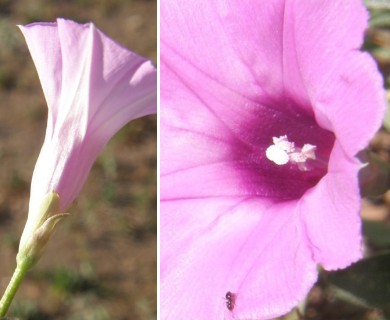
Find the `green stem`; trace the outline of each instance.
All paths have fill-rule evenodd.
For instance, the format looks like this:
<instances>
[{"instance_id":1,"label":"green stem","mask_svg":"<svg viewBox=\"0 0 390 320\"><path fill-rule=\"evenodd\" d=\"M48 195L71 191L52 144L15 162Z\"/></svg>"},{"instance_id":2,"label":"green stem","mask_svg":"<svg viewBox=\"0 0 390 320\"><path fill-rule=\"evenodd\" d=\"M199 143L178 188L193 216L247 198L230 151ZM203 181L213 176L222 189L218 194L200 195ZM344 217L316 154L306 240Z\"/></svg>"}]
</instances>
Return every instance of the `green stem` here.
<instances>
[{"instance_id":1,"label":"green stem","mask_svg":"<svg viewBox=\"0 0 390 320\"><path fill-rule=\"evenodd\" d=\"M29 263L28 259L24 259L18 263L14 273L11 279L1 300L0 301L0 317L1 317L5 316L12 301L19 287L21 282L29 269L31 265L31 263Z\"/></svg>"}]
</instances>

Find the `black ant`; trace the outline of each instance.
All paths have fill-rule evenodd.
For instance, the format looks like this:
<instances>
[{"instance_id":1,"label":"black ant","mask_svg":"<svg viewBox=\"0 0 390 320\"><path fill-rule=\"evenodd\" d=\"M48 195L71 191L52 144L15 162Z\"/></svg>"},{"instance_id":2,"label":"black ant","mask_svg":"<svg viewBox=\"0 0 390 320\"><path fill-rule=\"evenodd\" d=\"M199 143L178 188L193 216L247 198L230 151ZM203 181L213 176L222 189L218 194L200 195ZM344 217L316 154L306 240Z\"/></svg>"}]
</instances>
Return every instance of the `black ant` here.
<instances>
[{"instance_id":1,"label":"black ant","mask_svg":"<svg viewBox=\"0 0 390 320\"><path fill-rule=\"evenodd\" d=\"M228 309L228 310L232 311L234 309L235 303L235 294L234 294L229 291L228 291L225 296L226 301L226 305Z\"/></svg>"}]
</instances>

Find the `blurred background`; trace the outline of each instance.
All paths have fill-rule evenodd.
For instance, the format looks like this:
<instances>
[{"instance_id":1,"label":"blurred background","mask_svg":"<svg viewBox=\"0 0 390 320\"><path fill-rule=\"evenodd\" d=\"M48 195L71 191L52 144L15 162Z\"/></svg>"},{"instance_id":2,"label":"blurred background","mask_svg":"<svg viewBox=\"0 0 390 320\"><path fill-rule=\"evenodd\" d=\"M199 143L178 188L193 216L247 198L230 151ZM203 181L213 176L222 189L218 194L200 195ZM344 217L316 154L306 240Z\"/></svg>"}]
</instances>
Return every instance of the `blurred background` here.
<instances>
[{"instance_id":1,"label":"blurred background","mask_svg":"<svg viewBox=\"0 0 390 320\"><path fill-rule=\"evenodd\" d=\"M156 234L157 223L156 214L156 116L149 116L129 123L110 142L93 167L86 184L73 206L68 210L72 215L60 223L41 260L28 274L21 286L8 313L19 319L98 319L156 319L156 283L157 279ZM32 172L42 144L46 126L47 108L37 74L23 37L16 25L40 21L53 21L60 16L80 22L94 22L97 27L113 39L128 48L151 59L155 65L157 60L156 45L157 41L156 0L0 0L0 291L2 295L15 267L15 260L20 236L26 220Z\"/></svg>"}]
</instances>

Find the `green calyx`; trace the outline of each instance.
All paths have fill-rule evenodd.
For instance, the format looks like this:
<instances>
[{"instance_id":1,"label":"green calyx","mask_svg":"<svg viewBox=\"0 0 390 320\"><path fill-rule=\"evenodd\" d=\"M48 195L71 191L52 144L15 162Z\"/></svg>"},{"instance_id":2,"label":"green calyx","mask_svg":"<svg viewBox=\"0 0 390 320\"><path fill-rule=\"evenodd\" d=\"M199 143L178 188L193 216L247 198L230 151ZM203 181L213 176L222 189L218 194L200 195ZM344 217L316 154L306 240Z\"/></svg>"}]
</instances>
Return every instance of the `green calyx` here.
<instances>
[{"instance_id":1,"label":"green calyx","mask_svg":"<svg viewBox=\"0 0 390 320\"><path fill-rule=\"evenodd\" d=\"M55 229L56 224L63 218L69 215L68 213L59 213L60 207L60 198L58 194L53 191L45 196L37 212L33 217L28 217L34 219L30 225L32 227L26 227L23 233L19 248L19 251L16 258L18 266L21 263L28 263L30 266L36 263L40 257L44 248Z\"/></svg>"},{"instance_id":2,"label":"green calyx","mask_svg":"<svg viewBox=\"0 0 390 320\"><path fill-rule=\"evenodd\" d=\"M45 196L38 209L32 208L35 211L30 212L25 228L22 235L19 247L19 251L16 258L17 265L14 273L0 301L0 318L5 316L14 297L23 279L30 268L39 260L44 248L54 231L56 224L64 217L70 215L67 213L59 213L60 207L60 198L58 194L53 191Z\"/></svg>"}]
</instances>

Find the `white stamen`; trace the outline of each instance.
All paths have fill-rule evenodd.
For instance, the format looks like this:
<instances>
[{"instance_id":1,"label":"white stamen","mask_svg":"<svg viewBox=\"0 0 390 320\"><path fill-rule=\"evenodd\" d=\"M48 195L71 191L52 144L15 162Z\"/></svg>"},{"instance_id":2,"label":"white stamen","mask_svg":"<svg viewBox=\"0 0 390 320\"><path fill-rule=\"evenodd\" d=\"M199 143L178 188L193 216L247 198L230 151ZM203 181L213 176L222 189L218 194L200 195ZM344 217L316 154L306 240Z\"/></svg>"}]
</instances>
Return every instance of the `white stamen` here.
<instances>
[{"instance_id":1,"label":"white stamen","mask_svg":"<svg viewBox=\"0 0 390 320\"><path fill-rule=\"evenodd\" d=\"M271 161L278 165L284 165L290 162L296 164L301 171L307 171L308 169L306 163L307 159L315 160L316 158L315 152L316 146L310 144L306 144L301 148L295 147L294 142L289 142L286 135L279 137L273 137L273 145L269 146L266 151L266 157Z\"/></svg>"},{"instance_id":2,"label":"white stamen","mask_svg":"<svg viewBox=\"0 0 390 320\"><path fill-rule=\"evenodd\" d=\"M289 161L289 155L277 145L272 145L267 148L266 153L267 158L272 161L278 165L283 165L288 163Z\"/></svg>"},{"instance_id":3,"label":"white stamen","mask_svg":"<svg viewBox=\"0 0 390 320\"><path fill-rule=\"evenodd\" d=\"M301 152L308 158L315 160L316 158L315 154L316 146L309 144L305 144L302 148Z\"/></svg>"},{"instance_id":4,"label":"white stamen","mask_svg":"<svg viewBox=\"0 0 390 320\"><path fill-rule=\"evenodd\" d=\"M298 152L294 152L289 154L289 158L291 162L299 163L303 163L306 162L307 158L304 153Z\"/></svg>"},{"instance_id":5,"label":"white stamen","mask_svg":"<svg viewBox=\"0 0 390 320\"><path fill-rule=\"evenodd\" d=\"M289 142L287 136L285 135L278 138L277 137L273 137L273 143L279 148L287 152L288 153L293 152L293 151L295 147L293 142Z\"/></svg>"}]
</instances>

